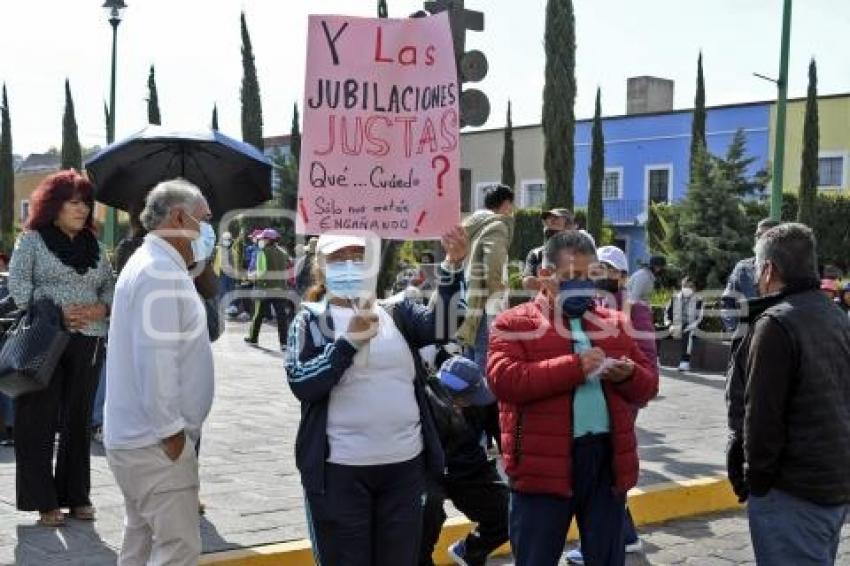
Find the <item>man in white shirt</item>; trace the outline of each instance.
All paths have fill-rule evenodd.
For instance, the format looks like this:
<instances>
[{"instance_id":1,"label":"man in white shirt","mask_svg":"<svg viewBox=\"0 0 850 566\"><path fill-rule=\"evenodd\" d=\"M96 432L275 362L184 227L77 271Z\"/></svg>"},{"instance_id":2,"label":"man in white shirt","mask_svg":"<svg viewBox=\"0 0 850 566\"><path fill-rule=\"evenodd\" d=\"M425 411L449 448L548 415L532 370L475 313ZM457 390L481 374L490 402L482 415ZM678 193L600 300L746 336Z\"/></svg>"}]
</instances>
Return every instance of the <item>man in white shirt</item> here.
<instances>
[{"instance_id":1,"label":"man in white shirt","mask_svg":"<svg viewBox=\"0 0 850 566\"><path fill-rule=\"evenodd\" d=\"M108 462L125 499L126 517L123 545L118 562L119 566L166 565L197 565L201 551L198 499L199 483L197 457L194 446L213 401L213 364L204 308L186 267L204 253L203 234L208 233L209 206L197 187L180 179L161 183L149 193L140 220L149 233L125 266L116 285L108 343L104 438Z\"/></svg>"}]
</instances>

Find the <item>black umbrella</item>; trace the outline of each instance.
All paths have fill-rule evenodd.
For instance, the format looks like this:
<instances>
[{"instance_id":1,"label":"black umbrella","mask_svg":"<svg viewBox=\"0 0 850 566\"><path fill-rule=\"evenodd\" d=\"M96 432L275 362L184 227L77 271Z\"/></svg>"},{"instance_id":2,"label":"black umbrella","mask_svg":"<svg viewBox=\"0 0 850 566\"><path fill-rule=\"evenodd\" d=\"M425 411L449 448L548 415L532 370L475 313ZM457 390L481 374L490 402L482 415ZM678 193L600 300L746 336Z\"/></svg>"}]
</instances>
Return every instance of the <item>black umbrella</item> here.
<instances>
[{"instance_id":1,"label":"black umbrella","mask_svg":"<svg viewBox=\"0 0 850 566\"><path fill-rule=\"evenodd\" d=\"M170 131L158 126L151 126L100 151L84 165L95 188L96 201L124 210L142 201L153 186L162 181L178 177L184 178L198 186L206 197L214 216L219 217L231 210L253 207L272 199L271 180L272 167L269 160L253 146L233 139L217 131L186 132Z\"/></svg>"}]
</instances>

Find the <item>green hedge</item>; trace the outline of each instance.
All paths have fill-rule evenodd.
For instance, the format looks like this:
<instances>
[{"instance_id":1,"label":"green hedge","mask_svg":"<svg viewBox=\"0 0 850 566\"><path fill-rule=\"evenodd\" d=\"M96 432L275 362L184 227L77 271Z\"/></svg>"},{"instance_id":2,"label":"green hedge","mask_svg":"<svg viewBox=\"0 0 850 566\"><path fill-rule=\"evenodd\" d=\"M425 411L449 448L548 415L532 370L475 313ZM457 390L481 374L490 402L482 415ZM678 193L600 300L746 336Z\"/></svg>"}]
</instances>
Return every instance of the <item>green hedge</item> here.
<instances>
[{"instance_id":1,"label":"green hedge","mask_svg":"<svg viewBox=\"0 0 850 566\"><path fill-rule=\"evenodd\" d=\"M832 265L847 273L850 269L850 197L845 195L829 194L818 194L815 208L817 221L813 227L818 243L818 258L821 266ZM758 221L769 216L769 204L765 202L744 204L754 234ZM787 221L796 221L798 205L798 195L791 193L785 193L783 197L782 220Z\"/></svg>"},{"instance_id":2,"label":"green hedge","mask_svg":"<svg viewBox=\"0 0 850 566\"><path fill-rule=\"evenodd\" d=\"M515 212L515 224L513 238L510 249L510 259L524 261L527 256L529 251L543 244L543 233L540 209L517 209Z\"/></svg>"}]
</instances>

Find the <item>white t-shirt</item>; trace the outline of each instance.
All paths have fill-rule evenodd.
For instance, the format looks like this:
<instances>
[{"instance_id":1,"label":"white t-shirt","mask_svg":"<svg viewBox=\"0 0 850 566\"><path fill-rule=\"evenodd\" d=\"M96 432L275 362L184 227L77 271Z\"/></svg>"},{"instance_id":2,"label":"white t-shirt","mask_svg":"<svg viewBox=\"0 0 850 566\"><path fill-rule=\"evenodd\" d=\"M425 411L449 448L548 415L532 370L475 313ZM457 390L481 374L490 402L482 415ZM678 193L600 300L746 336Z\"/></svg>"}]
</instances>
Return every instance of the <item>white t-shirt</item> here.
<instances>
[{"instance_id":1,"label":"white t-shirt","mask_svg":"<svg viewBox=\"0 0 850 566\"><path fill-rule=\"evenodd\" d=\"M414 386L415 366L408 346L388 313L383 308L375 307L379 320L379 332L366 348L355 356L355 360L330 393L327 432L330 448L329 462L349 466L383 465L410 461L423 451L419 405L416 400ZM353 309L330 306L336 337L344 334L354 313ZM365 364L360 358L366 356Z\"/></svg>"}]
</instances>

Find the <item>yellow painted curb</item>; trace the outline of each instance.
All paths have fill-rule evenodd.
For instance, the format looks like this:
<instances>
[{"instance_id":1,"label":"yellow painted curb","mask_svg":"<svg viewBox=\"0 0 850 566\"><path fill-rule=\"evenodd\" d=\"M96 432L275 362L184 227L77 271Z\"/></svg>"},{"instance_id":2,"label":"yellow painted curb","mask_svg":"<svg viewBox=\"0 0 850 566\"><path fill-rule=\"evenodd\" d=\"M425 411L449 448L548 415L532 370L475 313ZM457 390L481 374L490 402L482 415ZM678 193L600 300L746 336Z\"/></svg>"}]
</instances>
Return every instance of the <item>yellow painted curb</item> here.
<instances>
[{"instance_id":1,"label":"yellow painted curb","mask_svg":"<svg viewBox=\"0 0 850 566\"><path fill-rule=\"evenodd\" d=\"M665 483L632 490L629 495L629 506L637 526L652 524L671 520L741 508L725 477L705 477L686 481ZM203 565L228 566L314 566L310 543L303 540L205 555L199 562ZM463 516L446 520L434 555L435 563L442 565L452 564L446 552L448 545L466 536L473 526ZM576 540L577 534L574 521L567 539ZM497 551L496 555L506 555L510 553L509 545L505 545Z\"/></svg>"}]
</instances>

